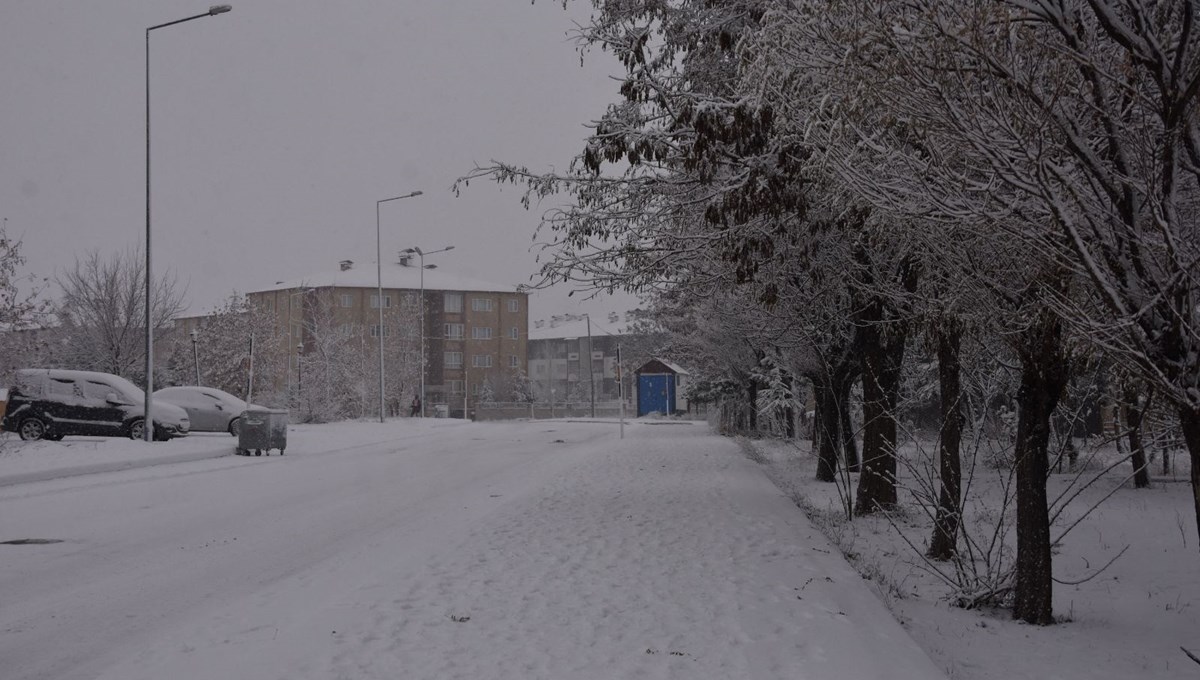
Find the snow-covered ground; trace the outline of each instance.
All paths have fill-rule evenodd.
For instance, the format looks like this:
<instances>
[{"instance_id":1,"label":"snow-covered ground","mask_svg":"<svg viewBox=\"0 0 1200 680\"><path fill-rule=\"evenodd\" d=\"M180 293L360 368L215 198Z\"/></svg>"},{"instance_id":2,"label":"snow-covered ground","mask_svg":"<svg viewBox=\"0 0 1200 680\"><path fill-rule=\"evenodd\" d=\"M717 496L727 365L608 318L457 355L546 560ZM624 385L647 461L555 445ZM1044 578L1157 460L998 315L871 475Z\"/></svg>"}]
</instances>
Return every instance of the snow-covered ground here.
<instances>
[{"instance_id":1,"label":"snow-covered ground","mask_svg":"<svg viewBox=\"0 0 1200 680\"><path fill-rule=\"evenodd\" d=\"M55 541L0 545L0 673L5 679L382 678L920 678L944 677L853 569L735 442L711 435L703 424L632 424L621 441L615 424L590 422L471 423L405 420L291 427L286 457L235 457L228 436L197 436L164 444L78 438L29 445L5 438L0 456L0 543L21 539Z\"/></svg>"},{"instance_id":2,"label":"snow-covered ground","mask_svg":"<svg viewBox=\"0 0 1200 680\"><path fill-rule=\"evenodd\" d=\"M853 557L910 632L952 678L976 680L1011 680L1017 678L1051 678L1065 680L1196 679L1200 670L1179 648L1200 651L1200 564L1186 455L1178 456L1173 475L1156 475L1150 489L1135 489L1127 480L1131 468L1111 446L1082 453L1080 474L1054 473L1047 484L1051 499L1064 497L1063 491L1088 484L1052 526L1055 537L1094 507L1054 550L1055 614L1063 620L1057 626L1035 627L1012 621L1007 612L967 611L947 605L944 597L951 590L933 574L921 556L931 535L931 523L910 492L902 494L900 511L892 518L860 518L846 522L836 486L815 481L816 463L806 442L795 444L768 439L752 442L764 469L784 491L805 505L841 549ZM1009 472L981 467L975 469L966 516L986 545L991 536L983 532L1005 513L1012 528L1014 507L1003 513L1002 488ZM901 469L902 485L907 489L919 488L911 469ZM1124 550L1123 554L1096 578L1075 584L1096 572ZM1014 537L1009 533L1005 538L1010 561ZM917 458L911 446L904 449L909 460ZM1104 466L1117 461L1117 467L1105 473ZM899 528L912 545L900 538Z\"/></svg>"}]
</instances>

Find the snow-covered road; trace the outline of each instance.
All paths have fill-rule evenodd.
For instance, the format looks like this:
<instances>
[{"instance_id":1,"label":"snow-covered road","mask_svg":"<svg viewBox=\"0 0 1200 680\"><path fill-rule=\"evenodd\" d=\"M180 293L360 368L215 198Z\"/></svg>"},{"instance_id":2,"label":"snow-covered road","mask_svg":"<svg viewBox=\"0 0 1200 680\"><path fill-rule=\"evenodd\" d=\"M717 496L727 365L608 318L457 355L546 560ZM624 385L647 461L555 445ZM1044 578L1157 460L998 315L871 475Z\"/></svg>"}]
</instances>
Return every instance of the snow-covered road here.
<instances>
[{"instance_id":1,"label":"snow-covered road","mask_svg":"<svg viewBox=\"0 0 1200 680\"><path fill-rule=\"evenodd\" d=\"M213 459L0 487L0 541L35 537L63 542L0 546L0 667L4 678L111 679L274 678L938 678L940 673L817 531L728 440L710 436L702 425L635 426L622 442L610 424L549 422L431 426L409 422L337 425L337 445L307 446L290 441L287 457Z\"/></svg>"}]
</instances>

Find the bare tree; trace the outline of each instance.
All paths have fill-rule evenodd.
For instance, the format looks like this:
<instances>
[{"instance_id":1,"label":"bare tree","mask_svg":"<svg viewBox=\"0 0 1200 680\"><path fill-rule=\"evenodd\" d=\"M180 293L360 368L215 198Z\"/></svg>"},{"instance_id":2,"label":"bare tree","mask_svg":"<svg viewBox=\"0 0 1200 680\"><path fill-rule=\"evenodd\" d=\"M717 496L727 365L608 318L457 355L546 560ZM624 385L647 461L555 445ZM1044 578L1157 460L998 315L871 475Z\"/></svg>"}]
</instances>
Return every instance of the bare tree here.
<instances>
[{"instance_id":1,"label":"bare tree","mask_svg":"<svg viewBox=\"0 0 1200 680\"><path fill-rule=\"evenodd\" d=\"M55 312L64 331L65 363L72 368L109 372L134 380L143 378L145 357L145 268L141 251L132 249L107 255L93 251L76 260L74 266L56 279L63 293ZM184 291L179 288L176 277L168 272L152 281L151 324L156 334L168 328L184 309Z\"/></svg>"}]
</instances>

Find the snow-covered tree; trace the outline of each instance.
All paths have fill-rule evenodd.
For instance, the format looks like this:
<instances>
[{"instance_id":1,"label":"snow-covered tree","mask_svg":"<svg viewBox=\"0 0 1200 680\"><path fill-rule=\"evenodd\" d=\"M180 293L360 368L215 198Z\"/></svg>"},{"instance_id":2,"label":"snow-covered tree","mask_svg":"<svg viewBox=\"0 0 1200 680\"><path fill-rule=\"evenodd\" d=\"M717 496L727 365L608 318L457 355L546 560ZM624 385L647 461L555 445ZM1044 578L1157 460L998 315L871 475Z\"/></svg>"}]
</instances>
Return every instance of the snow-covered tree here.
<instances>
[{"instance_id":1,"label":"snow-covered tree","mask_svg":"<svg viewBox=\"0 0 1200 680\"><path fill-rule=\"evenodd\" d=\"M385 407L389 413L398 414L419 389L420 354L416 295L402 297L399 304L384 310L384 325L381 331L377 323L366 325L345 317L330 295L322 290L306 293L304 304L303 347L295 380L292 384L292 394L301 418L307 420L330 420L340 418L359 418L379 414L379 333L383 332L385 383Z\"/></svg>"},{"instance_id":2,"label":"snow-covered tree","mask_svg":"<svg viewBox=\"0 0 1200 680\"><path fill-rule=\"evenodd\" d=\"M22 244L20 240L9 238L6 224L0 230L0 356L3 362L0 366L0 384L11 384L12 371L23 367L54 365L59 335L54 328L43 327L47 322L46 314L48 303L41 297L47 282L30 275L18 274L25 261L21 252Z\"/></svg>"},{"instance_id":3,"label":"snow-covered tree","mask_svg":"<svg viewBox=\"0 0 1200 680\"><path fill-rule=\"evenodd\" d=\"M283 383L286 360L285 347L278 333L277 320L274 311L257 308L244 296L235 292L228 297L218 309L202 318L195 340L176 329L170 334L171 352L167 365L174 366L175 379L182 384L195 384L195 368L199 368L200 384L218 388L235 395L261 403L275 402L274 385ZM250 383L252 367L254 379L253 388Z\"/></svg>"}]
</instances>

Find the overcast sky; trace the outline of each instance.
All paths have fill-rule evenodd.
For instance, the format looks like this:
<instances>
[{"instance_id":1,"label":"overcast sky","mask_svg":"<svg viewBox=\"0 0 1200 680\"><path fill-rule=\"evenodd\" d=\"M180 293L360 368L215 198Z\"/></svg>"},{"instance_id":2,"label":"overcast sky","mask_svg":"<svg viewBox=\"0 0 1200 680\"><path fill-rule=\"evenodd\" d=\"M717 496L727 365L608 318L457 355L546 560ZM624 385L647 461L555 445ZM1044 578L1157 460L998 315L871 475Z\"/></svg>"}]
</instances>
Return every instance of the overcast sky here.
<instances>
[{"instance_id":1,"label":"overcast sky","mask_svg":"<svg viewBox=\"0 0 1200 680\"><path fill-rule=\"evenodd\" d=\"M495 158L539 169L563 168L582 147L587 122L598 117L616 94L619 65L608 55L592 51L582 65L569 31L587 16L589 4L520 0L234 0L232 12L154 31L151 35L153 254L155 272L171 269L187 287L193 312L218 304L226 295L332 268L343 258L374 268L376 201L420 189L425 195L382 205L383 262L410 244L430 251L453 243L457 249L428 259L468 277L516 285L525 282L536 266L529 248L540 211L522 209L517 188L475 183L457 199L449 189L455 178ZM10 236L23 238L28 272L52 277L88 250L114 251L142 245L145 231L145 27L208 11L208 0L2 0L0 12L0 218L6 218ZM573 310L563 294L538 296L533 317ZM634 301L625 297L599 306L626 310Z\"/></svg>"}]
</instances>

